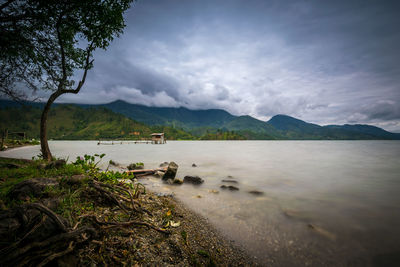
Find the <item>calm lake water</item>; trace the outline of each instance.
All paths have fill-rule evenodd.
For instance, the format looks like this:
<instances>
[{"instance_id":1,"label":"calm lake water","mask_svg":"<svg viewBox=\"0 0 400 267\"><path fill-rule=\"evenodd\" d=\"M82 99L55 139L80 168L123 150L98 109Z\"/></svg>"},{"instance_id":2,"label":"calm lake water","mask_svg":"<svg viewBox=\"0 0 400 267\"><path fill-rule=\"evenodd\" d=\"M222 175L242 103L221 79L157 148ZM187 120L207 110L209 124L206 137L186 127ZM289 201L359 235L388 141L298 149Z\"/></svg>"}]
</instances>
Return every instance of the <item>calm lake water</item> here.
<instances>
[{"instance_id":1,"label":"calm lake water","mask_svg":"<svg viewBox=\"0 0 400 267\"><path fill-rule=\"evenodd\" d=\"M107 153L103 163L111 159L123 165L135 162L144 162L146 168L155 168L163 161L175 161L179 166L177 177L182 178L186 175L198 175L206 181L201 187L188 184L177 186L164 185L156 178L140 180L155 191L173 193L191 208L206 217L225 235L244 248L262 264L275 266L388 266L395 263L399 264L400 246L400 141L170 141L164 145L137 144L97 145L97 141L51 141L50 146L54 155L72 160L83 154ZM39 153L39 146L20 148L0 153L0 156L31 158ZM219 189L228 176L232 176L240 190L233 192ZM247 193L252 190L263 191L263 195L257 196ZM192 162L199 166L192 168Z\"/></svg>"}]
</instances>

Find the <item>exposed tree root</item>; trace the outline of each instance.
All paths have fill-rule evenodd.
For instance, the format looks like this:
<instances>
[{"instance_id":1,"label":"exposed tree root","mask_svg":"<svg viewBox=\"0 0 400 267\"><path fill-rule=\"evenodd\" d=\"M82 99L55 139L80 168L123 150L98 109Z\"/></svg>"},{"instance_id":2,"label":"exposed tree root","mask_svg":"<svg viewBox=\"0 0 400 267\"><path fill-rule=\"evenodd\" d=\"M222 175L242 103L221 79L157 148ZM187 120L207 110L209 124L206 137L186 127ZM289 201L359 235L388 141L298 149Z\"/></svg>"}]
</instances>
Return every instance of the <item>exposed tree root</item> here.
<instances>
[{"instance_id":1,"label":"exposed tree root","mask_svg":"<svg viewBox=\"0 0 400 267\"><path fill-rule=\"evenodd\" d=\"M128 207L120 200L118 200L118 196L110 191L105 189L101 187L100 183L94 181L90 183L90 185L101 193L113 203L116 205L118 205L126 214L131 215L131 212L129 212L129 207Z\"/></svg>"},{"instance_id":2,"label":"exposed tree root","mask_svg":"<svg viewBox=\"0 0 400 267\"><path fill-rule=\"evenodd\" d=\"M18 218L20 232L13 233L17 236L16 241L1 249L0 252L0 266L44 266L53 263L54 260L68 254L81 247L81 243L92 240L95 243L100 241L93 240L96 237L106 236L109 229L125 228L137 226L144 226L148 228L164 234L170 234L168 230L156 226L148 222L137 220L130 220L135 215L146 213L152 216L151 212L141 207L138 198L140 194L138 187L134 191L122 185L103 183L94 179L88 183L86 187L81 187L79 194L71 193L75 197L83 197L82 201L91 202L97 207L109 206L123 212L126 216L119 215L117 222L113 216L107 218L103 221L96 217L96 211L94 210L80 216L75 213L71 218L71 226L67 220L44 205L39 203L35 203L25 204L16 208L6 216ZM95 196L95 200L90 199L90 196ZM1 215L1 219L5 216Z\"/></svg>"},{"instance_id":3,"label":"exposed tree root","mask_svg":"<svg viewBox=\"0 0 400 267\"><path fill-rule=\"evenodd\" d=\"M63 251L61 251L57 253L55 253L49 256L39 264L38 265L37 267L41 267L44 266L50 262L55 259L63 256L73 251L74 247L74 243L72 240L69 244L69 246Z\"/></svg>"},{"instance_id":4,"label":"exposed tree root","mask_svg":"<svg viewBox=\"0 0 400 267\"><path fill-rule=\"evenodd\" d=\"M27 254L31 254L28 256L32 256L33 253L39 256L43 256L43 254L41 253L57 250L65 246L66 242L73 240L79 243L86 241L89 238L83 238L82 235L85 234L90 234L92 239L96 235L96 231L92 228L86 227L82 227L82 228L72 231L53 236L43 241L29 243L23 247L17 248L13 251L3 257L1 260L2 263L7 263L11 265L12 263L17 262Z\"/></svg>"},{"instance_id":5,"label":"exposed tree root","mask_svg":"<svg viewBox=\"0 0 400 267\"><path fill-rule=\"evenodd\" d=\"M28 209L30 207L38 210L45 214L54 221L62 232L68 232L67 227L64 223L61 217L55 213L45 206L39 203L32 203L34 204L29 204L27 205Z\"/></svg>"},{"instance_id":6,"label":"exposed tree root","mask_svg":"<svg viewBox=\"0 0 400 267\"><path fill-rule=\"evenodd\" d=\"M115 222L105 222L101 221L94 215L84 215L86 216L81 216L82 219L87 218L102 226L101 228L104 229L108 229L122 227L128 227L134 225L145 226L151 229L153 229L161 233L167 234L171 233L168 230L160 228L156 226L146 222L138 221Z\"/></svg>"}]
</instances>

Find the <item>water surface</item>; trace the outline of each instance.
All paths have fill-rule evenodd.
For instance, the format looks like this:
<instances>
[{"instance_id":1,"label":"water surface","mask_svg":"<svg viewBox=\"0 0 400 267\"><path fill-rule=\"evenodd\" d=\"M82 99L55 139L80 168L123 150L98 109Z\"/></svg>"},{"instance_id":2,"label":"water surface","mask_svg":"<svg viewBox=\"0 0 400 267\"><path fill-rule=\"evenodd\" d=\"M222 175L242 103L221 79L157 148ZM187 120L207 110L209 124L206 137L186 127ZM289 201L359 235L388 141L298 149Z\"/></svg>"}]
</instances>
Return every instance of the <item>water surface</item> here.
<instances>
[{"instance_id":1,"label":"water surface","mask_svg":"<svg viewBox=\"0 0 400 267\"><path fill-rule=\"evenodd\" d=\"M164 145L136 144L98 145L96 141L51 141L50 146L53 154L73 160L78 156L85 154L106 153L102 167L111 159L123 165L135 162L144 162L146 168L153 168L165 161L175 161L179 166L178 177L182 178L186 175L199 175L206 181L202 186L183 185L179 186L165 185L155 178L141 180L156 191L172 192L191 208L208 218L227 237L244 246L248 252L263 264L272 265L324 266L353 265L363 266L399 263L400 245L400 141L170 141ZM20 148L0 153L0 156L31 158L39 153L39 146ZM232 176L240 190L236 192L222 190L220 187L228 176ZM254 190L262 191L263 195L253 195L248 192ZM199 167L191 167L194 162Z\"/></svg>"}]
</instances>

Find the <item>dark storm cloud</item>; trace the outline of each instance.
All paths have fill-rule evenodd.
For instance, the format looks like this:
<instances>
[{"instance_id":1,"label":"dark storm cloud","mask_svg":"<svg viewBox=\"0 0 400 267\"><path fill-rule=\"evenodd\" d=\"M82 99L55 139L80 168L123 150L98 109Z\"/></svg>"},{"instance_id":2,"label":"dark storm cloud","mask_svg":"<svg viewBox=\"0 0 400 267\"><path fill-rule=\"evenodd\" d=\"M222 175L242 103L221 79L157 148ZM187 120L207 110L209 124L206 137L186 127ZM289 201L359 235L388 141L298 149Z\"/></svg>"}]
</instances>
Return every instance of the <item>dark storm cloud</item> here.
<instances>
[{"instance_id":1,"label":"dark storm cloud","mask_svg":"<svg viewBox=\"0 0 400 267\"><path fill-rule=\"evenodd\" d=\"M400 131L399 105L400 99L400 52L400 30L399 1L324 1L204 0L154 0L137 2L126 14L127 26L121 38L115 40L107 51L96 52L95 67L89 74L88 80L80 96L64 96L61 101L87 102L98 103L121 99L134 103L157 106L183 106L196 109L223 108L236 115L248 114L265 120L279 112L320 124L343 123L372 123L390 130Z\"/></svg>"},{"instance_id":2,"label":"dark storm cloud","mask_svg":"<svg viewBox=\"0 0 400 267\"><path fill-rule=\"evenodd\" d=\"M400 108L398 104L393 101L380 101L374 105L366 107L365 107L360 111L364 114L371 120L399 120L400 118Z\"/></svg>"},{"instance_id":3,"label":"dark storm cloud","mask_svg":"<svg viewBox=\"0 0 400 267\"><path fill-rule=\"evenodd\" d=\"M118 86L132 87L137 89L144 93L144 94L153 95L157 92L164 91L174 97L178 97L178 83L173 78L158 72L154 69L146 68L146 66L140 66L130 62L122 58L117 59L113 58L108 58L101 62L97 62L103 67L94 73L89 79L88 83L97 84L97 87L106 90L110 90Z\"/></svg>"}]
</instances>

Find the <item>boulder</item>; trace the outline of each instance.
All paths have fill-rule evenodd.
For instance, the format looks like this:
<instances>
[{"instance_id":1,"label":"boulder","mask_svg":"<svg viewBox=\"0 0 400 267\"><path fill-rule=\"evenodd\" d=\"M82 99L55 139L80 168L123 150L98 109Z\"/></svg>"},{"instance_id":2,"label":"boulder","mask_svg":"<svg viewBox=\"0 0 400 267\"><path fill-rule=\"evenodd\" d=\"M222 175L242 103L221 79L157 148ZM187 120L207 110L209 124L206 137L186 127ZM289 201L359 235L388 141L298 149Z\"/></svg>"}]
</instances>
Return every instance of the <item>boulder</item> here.
<instances>
[{"instance_id":1,"label":"boulder","mask_svg":"<svg viewBox=\"0 0 400 267\"><path fill-rule=\"evenodd\" d=\"M61 160L57 160L49 162L46 166L45 169L60 168L66 165L66 161L63 159L59 159Z\"/></svg>"},{"instance_id":2,"label":"boulder","mask_svg":"<svg viewBox=\"0 0 400 267\"><path fill-rule=\"evenodd\" d=\"M160 164L159 167L165 167L169 165L169 162L164 162Z\"/></svg>"},{"instance_id":3,"label":"boulder","mask_svg":"<svg viewBox=\"0 0 400 267\"><path fill-rule=\"evenodd\" d=\"M230 186L222 185L219 187L222 189L229 189L231 191L238 191L239 189L239 188L234 186L228 185Z\"/></svg>"},{"instance_id":4,"label":"boulder","mask_svg":"<svg viewBox=\"0 0 400 267\"><path fill-rule=\"evenodd\" d=\"M156 171L154 174L154 176L158 177L159 178L163 177L165 173L165 172L160 171Z\"/></svg>"},{"instance_id":5,"label":"boulder","mask_svg":"<svg viewBox=\"0 0 400 267\"><path fill-rule=\"evenodd\" d=\"M196 185L203 183L204 181L203 179L197 176L185 176L183 181L186 183L187 183L198 184Z\"/></svg>"},{"instance_id":6,"label":"boulder","mask_svg":"<svg viewBox=\"0 0 400 267\"><path fill-rule=\"evenodd\" d=\"M174 162L170 162L168 166L167 170L164 175L163 174L162 180L174 179L176 175L178 169L178 165Z\"/></svg>"},{"instance_id":7,"label":"boulder","mask_svg":"<svg viewBox=\"0 0 400 267\"><path fill-rule=\"evenodd\" d=\"M179 184L177 185L183 184L183 181L180 179L176 178L173 180L173 184Z\"/></svg>"},{"instance_id":8,"label":"boulder","mask_svg":"<svg viewBox=\"0 0 400 267\"><path fill-rule=\"evenodd\" d=\"M19 200L26 200L30 198L31 197L38 197L42 196L46 187L53 187L58 186L59 183L58 183L56 179L52 178L35 178L33 179L29 179L17 184L12 188L11 189L7 195L10 199Z\"/></svg>"},{"instance_id":9,"label":"boulder","mask_svg":"<svg viewBox=\"0 0 400 267\"><path fill-rule=\"evenodd\" d=\"M196 167L198 166L194 163L193 162L192 167Z\"/></svg>"},{"instance_id":10,"label":"boulder","mask_svg":"<svg viewBox=\"0 0 400 267\"><path fill-rule=\"evenodd\" d=\"M131 164L127 166L128 170L133 170L144 169L144 165L143 164L131 163Z\"/></svg>"}]
</instances>

